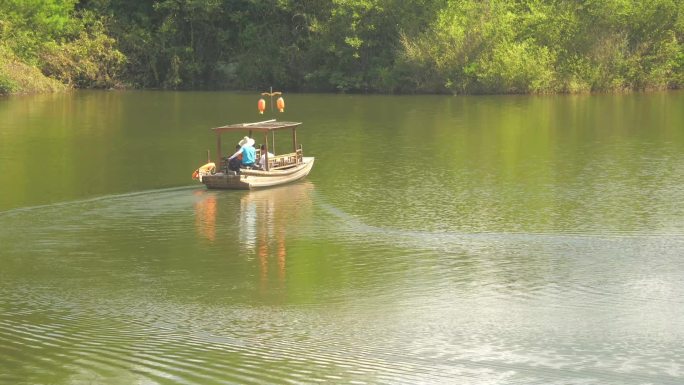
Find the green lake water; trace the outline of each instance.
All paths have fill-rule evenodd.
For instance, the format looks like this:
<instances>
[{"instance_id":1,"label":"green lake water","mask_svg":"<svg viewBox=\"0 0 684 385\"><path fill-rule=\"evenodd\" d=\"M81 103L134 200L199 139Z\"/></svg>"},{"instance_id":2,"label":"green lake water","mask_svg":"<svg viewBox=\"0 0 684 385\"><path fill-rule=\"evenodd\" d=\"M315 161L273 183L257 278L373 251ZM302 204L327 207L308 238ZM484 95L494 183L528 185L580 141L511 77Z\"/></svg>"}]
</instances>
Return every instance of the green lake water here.
<instances>
[{"instance_id":1,"label":"green lake water","mask_svg":"<svg viewBox=\"0 0 684 385\"><path fill-rule=\"evenodd\" d=\"M216 153L212 126L274 118L257 113L257 94L210 92L76 92L62 95L20 96L0 99L0 384L679 384L684 383L684 92L614 95L552 96L392 96L285 94L286 110L277 119L304 122L296 134L306 156L316 156L315 166L305 181L260 191L208 191L189 176ZM290 136L276 134L276 152L289 150ZM223 137L227 153L244 134Z\"/></svg>"}]
</instances>

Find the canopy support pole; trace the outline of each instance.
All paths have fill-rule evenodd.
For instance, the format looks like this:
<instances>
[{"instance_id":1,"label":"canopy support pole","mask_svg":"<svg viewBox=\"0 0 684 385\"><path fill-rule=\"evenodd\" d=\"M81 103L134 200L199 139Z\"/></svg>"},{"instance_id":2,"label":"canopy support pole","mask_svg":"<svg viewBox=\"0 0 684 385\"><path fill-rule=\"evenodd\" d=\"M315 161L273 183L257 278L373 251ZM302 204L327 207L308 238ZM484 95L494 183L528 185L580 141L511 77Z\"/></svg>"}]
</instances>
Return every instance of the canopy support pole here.
<instances>
[{"instance_id":1,"label":"canopy support pole","mask_svg":"<svg viewBox=\"0 0 684 385\"><path fill-rule=\"evenodd\" d=\"M220 170L221 164L221 134L219 133L217 133L217 143L216 164L219 168Z\"/></svg>"}]
</instances>

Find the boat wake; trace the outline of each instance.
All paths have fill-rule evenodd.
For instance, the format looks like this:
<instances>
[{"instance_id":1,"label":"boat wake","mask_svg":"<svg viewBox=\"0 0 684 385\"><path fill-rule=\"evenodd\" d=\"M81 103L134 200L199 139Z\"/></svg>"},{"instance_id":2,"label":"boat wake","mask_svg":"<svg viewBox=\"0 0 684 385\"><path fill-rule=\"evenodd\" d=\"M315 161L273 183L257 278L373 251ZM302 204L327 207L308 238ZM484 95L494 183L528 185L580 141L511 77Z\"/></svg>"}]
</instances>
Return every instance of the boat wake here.
<instances>
[{"instance_id":1,"label":"boat wake","mask_svg":"<svg viewBox=\"0 0 684 385\"><path fill-rule=\"evenodd\" d=\"M81 199L65 201L39 205L13 208L8 210L0 211L0 216L33 211L80 205L85 205L93 203L103 202L134 198L141 196L170 193L181 191L204 189L204 186L190 185L182 186L158 189L154 189L123 193L106 195Z\"/></svg>"}]
</instances>

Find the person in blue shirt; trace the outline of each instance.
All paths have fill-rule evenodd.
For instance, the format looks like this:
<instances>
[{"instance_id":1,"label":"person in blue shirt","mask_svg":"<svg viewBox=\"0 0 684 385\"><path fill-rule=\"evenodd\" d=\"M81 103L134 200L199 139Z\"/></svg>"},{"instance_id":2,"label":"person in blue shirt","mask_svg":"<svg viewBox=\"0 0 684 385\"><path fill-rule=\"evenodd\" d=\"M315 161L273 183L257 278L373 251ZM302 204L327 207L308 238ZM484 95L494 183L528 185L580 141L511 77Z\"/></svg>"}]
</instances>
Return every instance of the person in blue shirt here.
<instances>
[{"instance_id":1,"label":"person in blue shirt","mask_svg":"<svg viewBox=\"0 0 684 385\"><path fill-rule=\"evenodd\" d=\"M242 154L241 168L249 168L253 167L256 160L256 151L254 147L255 140L246 136L237 144L241 147L229 158L229 162L234 158Z\"/></svg>"}]
</instances>

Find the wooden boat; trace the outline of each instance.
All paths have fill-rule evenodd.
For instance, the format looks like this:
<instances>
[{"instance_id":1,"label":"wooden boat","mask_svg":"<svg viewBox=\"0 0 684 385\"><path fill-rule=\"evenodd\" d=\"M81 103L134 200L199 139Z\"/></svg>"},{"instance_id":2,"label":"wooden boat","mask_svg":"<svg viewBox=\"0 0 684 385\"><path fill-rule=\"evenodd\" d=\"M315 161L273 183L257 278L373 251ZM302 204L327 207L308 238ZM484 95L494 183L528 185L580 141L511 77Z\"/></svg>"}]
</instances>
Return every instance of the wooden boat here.
<instances>
[{"instance_id":1,"label":"wooden boat","mask_svg":"<svg viewBox=\"0 0 684 385\"><path fill-rule=\"evenodd\" d=\"M225 133L247 131L249 138L253 138L253 133L262 133L266 144L265 163L263 169L257 168L242 168L239 173L228 169L228 157L221 157L215 173L200 173L198 179L210 189L255 189L280 185L296 181L308 175L314 165L314 157L303 157L302 145L297 145L296 128L300 126L301 122L279 122L274 119L262 122L233 124L211 129L217 134L217 153L219 158L222 153L221 146L221 136ZM269 156L269 134L279 130L292 130L292 152ZM257 148L256 155L257 163L261 158L261 151Z\"/></svg>"}]
</instances>

